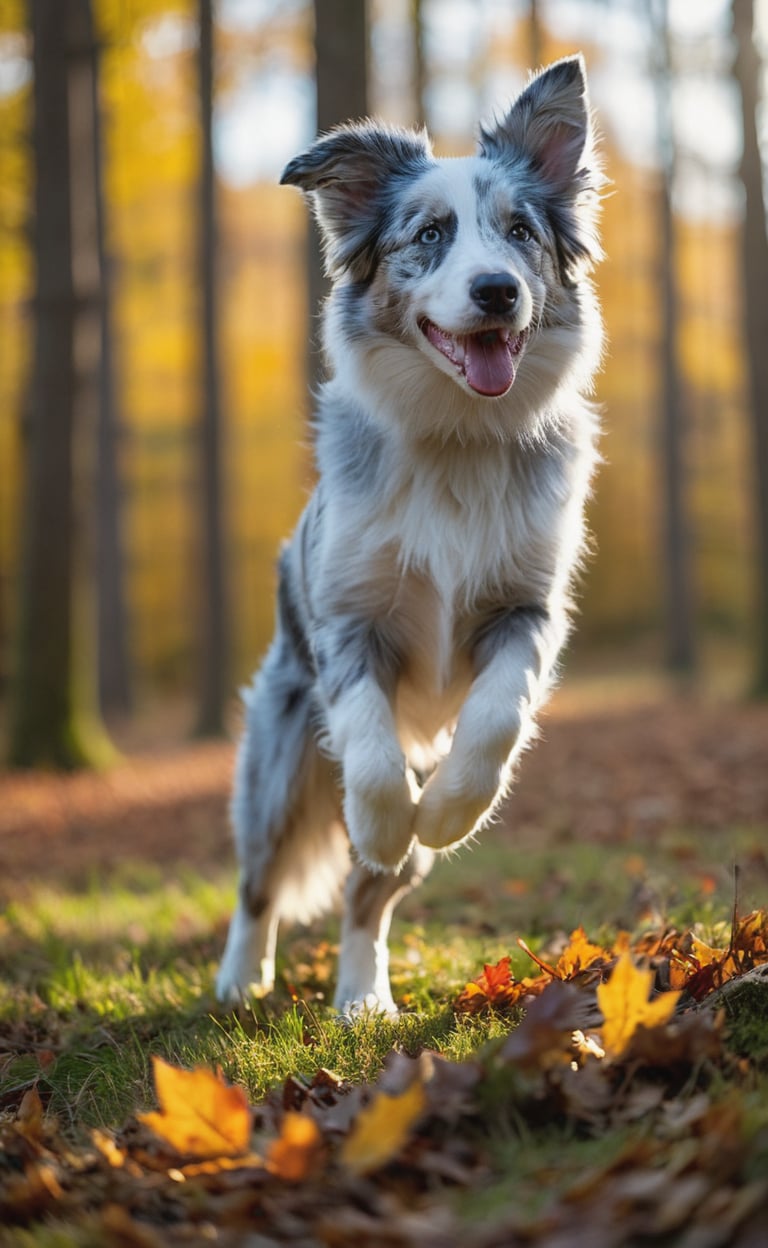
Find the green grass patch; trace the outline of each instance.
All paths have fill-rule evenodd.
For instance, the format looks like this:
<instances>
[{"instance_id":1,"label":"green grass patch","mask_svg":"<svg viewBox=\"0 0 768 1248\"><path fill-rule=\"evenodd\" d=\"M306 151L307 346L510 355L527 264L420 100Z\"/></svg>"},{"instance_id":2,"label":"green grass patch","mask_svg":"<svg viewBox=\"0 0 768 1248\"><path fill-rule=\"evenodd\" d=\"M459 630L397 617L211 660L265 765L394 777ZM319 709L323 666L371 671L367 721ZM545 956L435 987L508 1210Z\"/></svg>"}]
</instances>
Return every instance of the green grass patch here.
<instances>
[{"instance_id":1,"label":"green grass patch","mask_svg":"<svg viewBox=\"0 0 768 1248\"><path fill-rule=\"evenodd\" d=\"M693 834L672 834L652 846L584 844L553 838L538 845L490 836L485 844L438 863L425 886L400 907L393 932L392 978L395 995L406 1010L400 1020L363 1022L351 1029L338 1026L332 1008L337 929L334 919L309 930L287 930L281 939L278 989L274 997L238 1014L221 1011L213 997L213 980L235 894L232 872L204 880L190 871L170 881L148 867L124 866L117 875L78 892L41 888L8 907L0 922L0 1037L0 1097L38 1076L54 1110L76 1125L116 1124L152 1099L148 1060L153 1052L179 1064L218 1063L256 1099L289 1075L328 1066L352 1081L372 1079L393 1043L412 1053L429 1046L455 1059L465 1058L509 1022L457 1019L449 1006L462 985L487 963L511 953L513 973L520 977L536 970L515 940L522 935L536 951L581 922L593 939L609 938L617 929L642 927L646 903L663 909L665 920L682 926L702 922L705 936L726 931L733 903L732 864L754 847L755 833L708 834L706 847ZM764 1017L752 1006L735 1026L741 1047L766 1046ZM742 909L759 901L746 896ZM638 909L640 884L645 897Z\"/></svg>"},{"instance_id":2,"label":"green grass patch","mask_svg":"<svg viewBox=\"0 0 768 1248\"><path fill-rule=\"evenodd\" d=\"M726 940L733 906L733 864L755 852L757 832L707 833L707 839L675 832L649 845L578 843L563 837L507 843L492 835L485 845L438 864L424 888L406 900L395 922L392 946L392 986L404 1012L398 1020L369 1019L341 1026L332 1008L337 932L336 920L283 933L274 997L235 1012L222 1010L214 1000L213 981L236 891L232 872L204 879L190 871L170 881L152 869L127 866L108 880L93 879L85 890L31 889L0 916L0 1113L14 1114L24 1090L35 1083L46 1105L73 1139L83 1139L91 1126L122 1127L136 1111L152 1106L151 1055L157 1054L178 1066L219 1066L257 1102L291 1075L311 1077L321 1066L354 1083L373 1082L393 1047L414 1056L427 1047L459 1062L490 1049L516 1024L516 1018L455 1016L450 1002L483 965L510 953L517 978L537 970L515 940L519 935L541 952L580 923L595 941L608 941L621 928L636 932L652 924L652 910L680 929L698 923L704 939ZM629 1124L595 1139L565 1123L532 1124L511 1110L502 1090L482 1126L487 1167L481 1188L458 1193L454 1206L468 1223L495 1216L514 1200L521 1217L535 1217L554 1193L567 1191L584 1174L607 1167L642 1140L643 1124ZM766 990L757 985L752 993L729 1001L727 1027L733 1052L749 1060L753 1082L747 1109L757 1177L768 1168L768 1124L764 1110L768 1045ZM76 1227L17 1230L9 1243L39 1248L100 1242L85 1219ZM742 886L741 912L766 902ZM729 1096L729 1080L723 1076L722 1096Z\"/></svg>"}]
</instances>

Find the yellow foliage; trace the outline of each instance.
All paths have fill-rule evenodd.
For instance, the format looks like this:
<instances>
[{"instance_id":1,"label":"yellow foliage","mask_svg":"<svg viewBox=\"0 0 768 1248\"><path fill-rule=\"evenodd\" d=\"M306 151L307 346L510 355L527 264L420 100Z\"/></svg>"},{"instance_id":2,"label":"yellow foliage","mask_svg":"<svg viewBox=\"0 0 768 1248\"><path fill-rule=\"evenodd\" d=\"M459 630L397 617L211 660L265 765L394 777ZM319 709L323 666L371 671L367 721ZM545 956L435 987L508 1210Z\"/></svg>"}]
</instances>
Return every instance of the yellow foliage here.
<instances>
[{"instance_id":1,"label":"yellow foliage","mask_svg":"<svg viewBox=\"0 0 768 1248\"><path fill-rule=\"evenodd\" d=\"M408 1139L413 1126L424 1110L426 1101L423 1084L417 1080L405 1092L395 1097L380 1092L367 1108L361 1111L342 1149L342 1159L348 1169L358 1174L368 1173L384 1165L400 1151Z\"/></svg>"},{"instance_id":2,"label":"yellow foliage","mask_svg":"<svg viewBox=\"0 0 768 1248\"><path fill-rule=\"evenodd\" d=\"M153 1070L156 1093L160 1104L160 1112L151 1112L138 1115L139 1120L180 1154L201 1159L242 1156L247 1152L251 1133L251 1113L244 1089L226 1084L221 1076L201 1067L188 1071L174 1067L159 1058L153 1057Z\"/></svg>"},{"instance_id":3,"label":"yellow foliage","mask_svg":"<svg viewBox=\"0 0 768 1248\"><path fill-rule=\"evenodd\" d=\"M621 1057L639 1027L651 1028L663 1025L673 1016L680 995L679 991L667 991L653 1000L649 999L652 987L653 975L651 971L638 968L634 963L629 952L626 948L619 958L609 980L597 987L597 1000L605 1020L602 1031L603 1044L607 1055L613 1058Z\"/></svg>"}]
</instances>

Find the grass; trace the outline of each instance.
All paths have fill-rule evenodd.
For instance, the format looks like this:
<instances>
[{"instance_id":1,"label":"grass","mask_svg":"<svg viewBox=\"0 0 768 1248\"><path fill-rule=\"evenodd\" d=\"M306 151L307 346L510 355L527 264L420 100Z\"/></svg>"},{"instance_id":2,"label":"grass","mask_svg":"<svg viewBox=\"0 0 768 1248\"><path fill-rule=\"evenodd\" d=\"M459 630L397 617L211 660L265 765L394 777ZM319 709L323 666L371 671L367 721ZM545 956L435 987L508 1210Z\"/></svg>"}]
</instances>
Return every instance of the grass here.
<instances>
[{"instance_id":1,"label":"grass","mask_svg":"<svg viewBox=\"0 0 768 1248\"><path fill-rule=\"evenodd\" d=\"M310 1074L323 1065L352 1080L373 1079L395 1041L408 1052L432 1046L458 1059L468 1055L488 1034L487 1026L472 1020L456 1020L448 1007L452 991L478 970L482 942L459 942L436 949L433 963L427 966L427 938L422 928L403 939L395 958L398 985L409 984L409 1013L399 1022L368 1021L351 1029L339 1026L328 1003L334 961L327 933L297 935L288 945L285 969L294 981L301 975L300 992L285 983L270 1002L255 1002L250 1011L222 1012L213 998L213 977L235 891L231 877L205 881L193 875L164 887L150 873L125 873L105 887L95 882L82 894L41 890L8 908L2 920L3 951L0 957L0 1098L37 1077L53 1111L77 1127L120 1125L131 1112L152 1102L149 1057L154 1052L177 1064L220 1064L229 1078L244 1084L255 1101L293 1072Z\"/></svg>"},{"instance_id":2,"label":"grass","mask_svg":"<svg viewBox=\"0 0 768 1248\"><path fill-rule=\"evenodd\" d=\"M513 845L491 835L485 845L438 866L422 890L404 902L395 925L392 962L394 993L406 1011L398 1021L370 1020L340 1027L330 1006L335 968L335 922L285 934L275 997L238 1013L220 1010L213 997L213 979L234 898L235 882L231 871L206 880L191 872L170 881L149 868L125 866L109 880L94 879L82 892L32 888L0 917L0 1108L17 1104L20 1091L35 1080L48 1106L76 1139L93 1126L118 1127L153 1102L149 1058L155 1053L178 1065L220 1065L228 1078L245 1086L254 1103L290 1075L312 1075L321 1065L354 1082L373 1080L393 1045L413 1054L427 1046L460 1061L508 1030L509 1019L455 1017L450 1001L484 963L511 953L515 975L532 974L531 962L515 941L519 934L537 951L581 922L594 939L606 938L620 927L638 929L654 909L679 927L702 923L705 935L727 930L733 904L732 864L759 849L760 830L709 833L670 832L651 845L569 843L565 840ZM467 1218L505 1206L512 1174L524 1207L535 1208L542 1192L542 1175L557 1176L546 1184L546 1191L619 1154L627 1138L620 1130L601 1140L575 1139L564 1127L531 1134L525 1124L500 1121L489 1144L495 1181L461 1199ZM739 1044L767 1059L768 1021L763 1000L740 1021ZM68 1238L66 1230L20 1232L13 1242L39 1248L88 1241ZM743 912L766 901L746 890L739 904Z\"/></svg>"},{"instance_id":3,"label":"grass","mask_svg":"<svg viewBox=\"0 0 768 1248\"><path fill-rule=\"evenodd\" d=\"M338 1026L329 1005L335 969L335 923L286 933L281 948L283 980L274 998L237 1015L220 1011L213 997L213 977L235 895L232 873L205 880L191 872L170 882L148 867L124 868L109 881L94 880L82 893L40 889L8 907L0 922L0 1037L0 1095L38 1074L55 1109L76 1124L115 1125L150 1099L149 1055L156 1052L177 1063L218 1063L256 1099L291 1073L309 1073L322 1064L353 1080L372 1079L393 1042L413 1052L426 1044L458 1060L492 1035L493 1025L455 1018L449 1004L466 981L489 962L509 953L517 976L534 970L515 938L523 935L535 951L581 922L594 939L642 922L646 903L680 926L702 923L706 934L729 920L733 902L730 864L756 844L757 832L708 834L706 849L693 834L671 833L640 860L634 846L581 844L512 845L494 841L438 865L423 889L405 902L395 923L392 964L393 991L407 1012L395 1023L372 1021L349 1030ZM760 901L745 897L742 910ZM640 879L645 900L636 903Z\"/></svg>"}]
</instances>

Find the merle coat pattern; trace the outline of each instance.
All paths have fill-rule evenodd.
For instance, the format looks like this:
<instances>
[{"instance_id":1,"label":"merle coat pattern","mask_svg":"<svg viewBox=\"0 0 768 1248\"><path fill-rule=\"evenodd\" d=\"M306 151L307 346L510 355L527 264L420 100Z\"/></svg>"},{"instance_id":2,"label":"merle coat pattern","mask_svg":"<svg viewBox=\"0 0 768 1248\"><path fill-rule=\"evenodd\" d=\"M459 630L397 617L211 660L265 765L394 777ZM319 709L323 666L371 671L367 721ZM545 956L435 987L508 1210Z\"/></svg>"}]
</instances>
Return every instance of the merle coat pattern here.
<instances>
[{"instance_id":1,"label":"merle coat pattern","mask_svg":"<svg viewBox=\"0 0 768 1248\"><path fill-rule=\"evenodd\" d=\"M307 920L346 892L336 1003L341 1012L396 1011L389 983L387 937L394 904L429 868L435 852L458 844L490 822L508 790L517 759L534 734L534 715L547 695L569 624L569 592L584 543L583 508L595 462L596 417L587 397L601 351L601 321L588 271L599 257L596 227L598 176L582 58L564 59L535 77L507 113L481 130L478 155L436 160L425 135L367 122L337 128L289 163L282 180L305 191L320 222L333 289L324 313L324 342L330 375L320 394L315 433L319 483L280 562L277 629L271 648L245 699L246 724L237 759L232 814L241 871L240 893L216 987L225 1001L272 988L279 920Z\"/></svg>"}]
</instances>

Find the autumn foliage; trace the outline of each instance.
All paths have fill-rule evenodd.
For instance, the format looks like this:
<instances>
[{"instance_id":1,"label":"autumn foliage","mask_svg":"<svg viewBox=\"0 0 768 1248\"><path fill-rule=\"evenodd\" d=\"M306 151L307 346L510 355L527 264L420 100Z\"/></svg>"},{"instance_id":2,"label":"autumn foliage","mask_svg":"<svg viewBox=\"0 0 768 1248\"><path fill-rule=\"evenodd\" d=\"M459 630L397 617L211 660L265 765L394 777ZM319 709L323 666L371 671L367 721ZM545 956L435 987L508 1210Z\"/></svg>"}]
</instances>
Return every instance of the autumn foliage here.
<instances>
[{"instance_id":1,"label":"autumn foliage","mask_svg":"<svg viewBox=\"0 0 768 1248\"><path fill-rule=\"evenodd\" d=\"M342 1248L369 1242L400 1248L463 1245L473 1248L591 1244L589 1248L618 1248L641 1237L644 1245L684 1242L751 1247L768 1217L768 1177L751 1163L747 1101L713 1093L719 1071L737 1072L749 1086L750 1062L729 1051L724 1008L730 991L753 980L764 989L768 964L768 914L760 910L734 923L727 946L713 948L696 936L666 932L631 944L625 935L608 949L592 943L580 928L551 961L535 955L536 975L515 981L509 956L485 968L454 1003L457 1014L516 1008L507 1034L470 1059L453 1063L428 1050L414 1056L393 1050L376 1084L352 1086L327 1069L310 1079L293 1077L256 1107L218 1071L179 1069L155 1057L152 1068L159 1109L141 1114L120 1133L93 1132L89 1146L78 1150L64 1140L34 1087L26 1092L13 1119L0 1124L0 1215L4 1224L24 1224L47 1213L59 1219L83 1218L100 1243L149 1247L193 1241L209 1225L225 1236L267 1235L271 1242L310 1242ZM490 1181L485 1142L491 1133L517 1120L534 1129L556 1123L587 1138L643 1122L603 1165L554 1193L538 1214L517 1207L511 1196L502 1215L460 1222L441 1192L477 1188Z\"/></svg>"},{"instance_id":2,"label":"autumn foliage","mask_svg":"<svg viewBox=\"0 0 768 1248\"><path fill-rule=\"evenodd\" d=\"M669 1017L679 997L698 1003L733 979L768 961L768 912L760 909L733 923L728 945L713 948L691 932L681 934L673 929L658 936L647 936L637 944L636 953L648 962L649 970L634 969L629 954L629 937L622 933L611 947L604 948L591 942L581 926L572 932L568 942L552 964L540 958L521 939L517 942L538 967L538 974L515 981L511 972L511 956L505 956L494 965L485 965L481 974L466 984L453 1005L457 1012L474 1014L488 1008L505 1010L541 993L553 981L575 981L583 985L599 982L597 1001L607 1018L612 1003L619 1003L613 1013L613 1028L617 1014L626 1009L627 1019L636 1018L637 1025L650 1026ZM669 1012L660 1018L656 1001L649 1000L654 980L666 989L663 1009ZM611 984L602 983L611 973Z\"/></svg>"}]
</instances>

